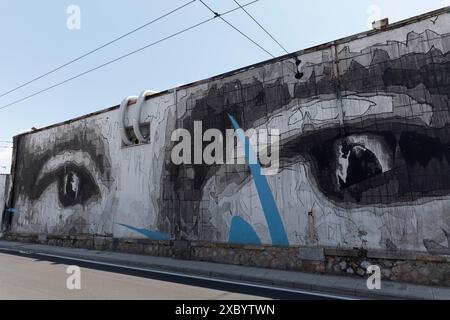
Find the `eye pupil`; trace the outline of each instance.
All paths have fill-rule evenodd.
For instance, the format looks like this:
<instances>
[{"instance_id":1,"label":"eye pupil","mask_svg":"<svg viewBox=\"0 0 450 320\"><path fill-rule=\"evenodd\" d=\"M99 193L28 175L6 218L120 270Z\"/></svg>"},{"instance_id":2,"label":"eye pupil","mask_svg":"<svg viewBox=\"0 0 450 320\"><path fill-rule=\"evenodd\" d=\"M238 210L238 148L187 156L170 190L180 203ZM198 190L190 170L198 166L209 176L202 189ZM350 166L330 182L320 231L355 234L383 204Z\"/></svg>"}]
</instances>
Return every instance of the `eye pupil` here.
<instances>
[{"instance_id":1,"label":"eye pupil","mask_svg":"<svg viewBox=\"0 0 450 320\"><path fill-rule=\"evenodd\" d=\"M382 167L378 159L374 153L370 150L362 146L358 145L351 146L346 146L348 149L348 153L344 154L343 158L348 160L348 164L346 177L345 182L343 179L339 179L339 183L341 188L345 188L363 181L367 179L383 173Z\"/></svg>"},{"instance_id":2,"label":"eye pupil","mask_svg":"<svg viewBox=\"0 0 450 320\"><path fill-rule=\"evenodd\" d=\"M95 196L100 196L100 190L95 180L89 171L84 167L69 163L62 167L60 169L59 173L58 188L59 201L63 207L70 207L76 205L86 205L91 198Z\"/></svg>"},{"instance_id":3,"label":"eye pupil","mask_svg":"<svg viewBox=\"0 0 450 320\"><path fill-rule=\"evenodd\" d=\"M80 185L80 180L79 176L75 173L73 172L69 172L66 176L65 182L66 180L65 189L65 194L69 197L74 200L78 197L78 193Z\"/></svg>"}]
</instances>

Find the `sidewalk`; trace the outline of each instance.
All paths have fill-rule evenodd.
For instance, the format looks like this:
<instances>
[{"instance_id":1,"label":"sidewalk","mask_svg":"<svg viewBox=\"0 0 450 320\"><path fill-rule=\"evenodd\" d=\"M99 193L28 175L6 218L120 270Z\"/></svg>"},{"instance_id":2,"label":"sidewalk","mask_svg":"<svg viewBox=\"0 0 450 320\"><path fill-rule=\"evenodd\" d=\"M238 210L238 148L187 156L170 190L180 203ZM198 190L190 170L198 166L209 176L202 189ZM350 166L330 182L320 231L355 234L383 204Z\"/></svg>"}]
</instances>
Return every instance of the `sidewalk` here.
<instances>
[{"instance_id":1,"label":"sidewalk","mask_svg":"<svg viewBox=\"0 0 450 320\"><path fill-rule=\"evenodd\" d=\"M381 290L367 290L365 279L358 278L311 274L296 272L229 265L206 262L179 260L168 258L129 254L114 252L97 251L82 249L60 247L4 241L0 241L0 250L8 250L39 254L45 254L80 259L126 266L143 268L155 270L175 272L183 274L217 278L225 280L248 282L248 283L265 285L323 293L343 295L350 297L374 299L407 299L450 300L450 288L423 286L383 281Z\"/></svg>"}]
</instances>

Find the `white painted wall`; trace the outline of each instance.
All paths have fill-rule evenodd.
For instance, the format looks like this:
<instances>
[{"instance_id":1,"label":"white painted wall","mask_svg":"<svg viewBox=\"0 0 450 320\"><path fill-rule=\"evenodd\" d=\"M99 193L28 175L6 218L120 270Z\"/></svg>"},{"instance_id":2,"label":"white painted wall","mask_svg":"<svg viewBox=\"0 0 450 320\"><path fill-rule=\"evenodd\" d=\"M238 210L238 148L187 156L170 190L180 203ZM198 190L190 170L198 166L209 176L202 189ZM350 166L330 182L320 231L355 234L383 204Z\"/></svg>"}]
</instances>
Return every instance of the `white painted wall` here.
<instances>
[{"instance_id":1,"label":"white painted wall","mask_svg":"<svg viewBox=\"0 0 450 320\"><path fill-rule=\"evenodd\" d=\"M0 175L0 227L2 224L2 218L5 204L6 198L6 184L8 176L9 175L1 174Z\"/></svg>"},{"instance_id":2,"label":"white painted wall","mask_svg":"<svg viewBox=\"0 0 450 320\"><path fill-rule=\"evenodd\" d=\"M241 85L252 84L256 79L268 87L279 79L288 86L289 92L293 97L295 86L299 82L291 71L295 66L293 59L286 60L249 69L239 73L151 98L143 107L141 122L150 121L151 135L150 144L123 148L119 131L119 110L113 110L21 137L21 150L29 150L31 154L39 156L62 141L69 140L68 132L83 132L78 128L90 128L95 132L90 138L105 143L105 156L109 161L110 179L106 180L96 169L89 157L73 150L54 154L53 164L47 164L47 171L70 162L90 168L92 176L97 180L101 198L65 208L58 199L58 181L51 182L38 199L32 199L17 186L16 206L18 213L14 216L13 231L20 232L66 234L70 233L111 234L117 237L145 237L140 233L119 224L155 231L166 222L158 221L164 199L161 194L165 160L170 149L170 135L183 117L190 113L196 101L206 96L211 88L221 88L224 84L239 81ZM400 249L426 251L423 242L426 238L443 247L447 241L442 230L450 231L450 196L433 197L404 203L369 205L341 205L324 195L312 179L310 163L306 160L293 163L274 176L267 179L279 209L290 245L318 245L338 247L362 247L385 249L388 240ZM340 101L335 94L319 95L305 99L292 99L290 103L252 123L253 128L272 128L281 130L282 139L291 138L331 126L337 122L358 121L366 117L377 117L382 121L407 114L432 127L432 106L402 94L365 93L362 97L355 92L346 92ZM376 46L389 51L391 59L404 54L421 54L438 47L444 54L450 52L449 44L431 36L450 33L450 16L445 14L435 21L428 19L368 37L362 37L331 48L300 54L301 70L305 75L301 82L307 81L313 72L320 78L324 76L326 61L331 67L336 53L339 59L339 76L343 75L353 60L366 67L372 63ZM192 239L227 242L233 216L239 216L251 226L264 244L272 244L268 225L253 181L249 179L240 184L223 184L220 178L226 176L223 171L205 182L202 191L201 225L182 220L193 231L183 236ZM379 155L384 167L390 169L385 150L379 143L371 141L375 154ZM131 105L126 122L130 127L133 109ZM411 38L411 32L423 36ZM176 216L185 214L173 211ZM367 136L358 138L369 141Z\"/></svg>"}]
</instances>

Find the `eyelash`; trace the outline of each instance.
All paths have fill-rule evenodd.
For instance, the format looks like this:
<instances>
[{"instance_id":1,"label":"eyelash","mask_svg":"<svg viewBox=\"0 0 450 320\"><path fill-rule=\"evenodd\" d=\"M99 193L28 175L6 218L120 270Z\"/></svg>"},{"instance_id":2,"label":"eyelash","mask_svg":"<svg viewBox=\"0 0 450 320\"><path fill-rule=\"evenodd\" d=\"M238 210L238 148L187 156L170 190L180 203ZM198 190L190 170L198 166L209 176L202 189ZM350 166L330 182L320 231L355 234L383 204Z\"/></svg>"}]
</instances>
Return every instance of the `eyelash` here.
<instances>
[{"instance_id":1,"label":"eyelash","mask_svg":"<svg viewBox=\"0 0 450 320\"><path fill-rule=\"evenodd\" d=\"M60 204L64 207L69 207L80 204L80 205L84 205L89 202L92 198L100 196L100 190L95 180L87 169L72 163L67 163L62 165L53 171L44 175L36 185L36 190L41 190L40 194L35 194L33 197L34 200L38 199L50 184L56 182L58 190L58 196Z\"/></svg>"},{"instance_id":2,"label":"eyelash","mask_svg":"<svg viewBox=\"0 0 450 320\"><path fill-rule=\"evenodd\" d=\"M359 205L386 204L414 201L425 196L440 196L450 194L450 149L449 128L435 129L418 126L408 125L403 122L399 124L387 123L375 126L361 126L362 129L353 128L327 129L299 138L282 147L281 153L284 160L291 163L294 157L301 155L310 162L313 175L320 190L329 198L339 204L355 204ZM355 175L349 180L339 180L338 170L342 170L337 146L341 146L354 136L372 136L383 145L382 152L385 162L389 160L390 166L379 166L380 160L375 154L367 145L355 143L349 149L356 146L361 154L365 154L359 167L357 162L353 168L376 168L372 171L364 172L360 175ZM345 171L340 177L348 178ZM433 184L428 180L433 177Z\"/></svg>"}]
</instances>

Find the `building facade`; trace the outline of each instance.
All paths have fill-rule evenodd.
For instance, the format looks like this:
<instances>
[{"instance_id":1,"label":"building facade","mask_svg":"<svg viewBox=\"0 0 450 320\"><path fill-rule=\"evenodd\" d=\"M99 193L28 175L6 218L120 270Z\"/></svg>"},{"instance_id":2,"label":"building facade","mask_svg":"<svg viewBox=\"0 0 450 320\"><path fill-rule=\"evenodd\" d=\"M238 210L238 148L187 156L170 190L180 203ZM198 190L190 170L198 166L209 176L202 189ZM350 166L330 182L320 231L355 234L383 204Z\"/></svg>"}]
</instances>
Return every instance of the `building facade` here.
<instances>
[{"instance_id":1,"label":"building facade","mask_svg":"<svg viewBox=\"0 0 450 320\"><path fill-rule=\"evenodd\" d=\"M15 137L10 207L15 209L8 229L11 238L30 237L43 234L50 238L92 241L94 246L233 263L318 271L357 273L363 261L372 259L388 266L387 260L409 260L428 269L416 277L417 281L448 284L450 244L450 16L448 8L390 25L386 29L367 32L251 66L209 79L147 96L137 102L116 107ZM279 134L279 160L276 173L265 176L262 164L249 164L250 146L241 162L207 164L204 159L196 161L195 141L199 141L201 153L214 141L205 132L226 134L228 129L252 130L277 130ZM181 129L191 134L192 149L174 150L182 140L175 132ZM393 279L405 279L390 266L383 267L383 273ZM223 143L214 152L221 151L232 160ZM238 134L232 145L246 142ZM180 164L173 160L177 156L189 161ZM335 267L345 261L346 268Z\"/></svg>"},{"instance_id":2,"label":"building facade","mask_svg":"<svg viewBox=\"0 0 450 320\"><path fill-rule=\"evenodd\" d=\"M3 220L3 219L7 197L8 192L9 188L9 175L4 174L0 174L0 233L2 232Z\"/></svg>"}]
</instances>

